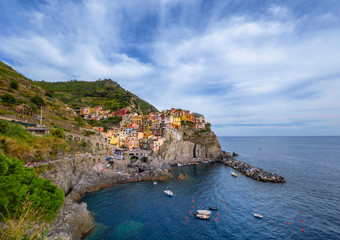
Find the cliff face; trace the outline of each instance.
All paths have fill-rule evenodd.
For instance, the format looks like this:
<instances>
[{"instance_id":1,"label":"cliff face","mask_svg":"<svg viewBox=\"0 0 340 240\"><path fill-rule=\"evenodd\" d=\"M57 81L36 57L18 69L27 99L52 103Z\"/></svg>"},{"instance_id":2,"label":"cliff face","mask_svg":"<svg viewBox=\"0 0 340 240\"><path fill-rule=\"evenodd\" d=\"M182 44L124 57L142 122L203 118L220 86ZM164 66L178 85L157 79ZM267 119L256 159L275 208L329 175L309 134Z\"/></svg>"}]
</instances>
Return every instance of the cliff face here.
<instances>
[{"instance_id":1,"label":"cliff face","mask_svg":"<svg viewBox=\"0 0 340 240\"><path fill-rule=\"evenodd\" d=\"M185 129L180 133L181 139L179 140L170 136L167 139L157 152L154 154L170 164L173 164L179 162L189 162L194 159L203 160L208 158L210 159L214 159L218 157L222 154L221 147L218 140L217 136L212 132L206 131L196 131L189 129Z\"/></svg>"}]
</instances>

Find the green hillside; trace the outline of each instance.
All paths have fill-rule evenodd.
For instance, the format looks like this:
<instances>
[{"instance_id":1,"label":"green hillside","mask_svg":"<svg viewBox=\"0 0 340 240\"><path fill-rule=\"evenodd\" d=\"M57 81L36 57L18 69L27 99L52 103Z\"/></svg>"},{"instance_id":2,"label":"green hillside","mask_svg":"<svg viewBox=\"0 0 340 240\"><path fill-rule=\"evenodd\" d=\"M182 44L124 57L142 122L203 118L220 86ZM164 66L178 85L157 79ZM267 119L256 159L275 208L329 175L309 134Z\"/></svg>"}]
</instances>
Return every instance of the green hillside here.
<instances>
[{"instance_id":1,"label":"green hillside","mask_svg":"<svg viewBox=\"0 0 340 240\"><path fill-rule=\"evenodd\" d=\"M137 112L141 114L146 114L157 111L155 107L128 91L124 89L117 83L109 79L105 79L92 82L74 80L66 82L48 82L42 81L36 82L52 96L60 100L72 108L77 109L87 106L93 107L98 106L103 106L105 110L115 110L125 108L130 108L133 112Z\"/></svg>"},{"instance_id":2,"label":"green hillside","mask_svg":"<svg viewBox=\"0 0 340 240\"><path fill-rule=\"evenodd\" d=\"M77 131L77 123L75 120L75 113L63 103L49 94L37 84L14 70L14 69L0 61L0 118L19 120L37 124L39 123L40 107L43 109L43 124L52 127L58 127L73 131Z\"/></svg>"}]
</instances>

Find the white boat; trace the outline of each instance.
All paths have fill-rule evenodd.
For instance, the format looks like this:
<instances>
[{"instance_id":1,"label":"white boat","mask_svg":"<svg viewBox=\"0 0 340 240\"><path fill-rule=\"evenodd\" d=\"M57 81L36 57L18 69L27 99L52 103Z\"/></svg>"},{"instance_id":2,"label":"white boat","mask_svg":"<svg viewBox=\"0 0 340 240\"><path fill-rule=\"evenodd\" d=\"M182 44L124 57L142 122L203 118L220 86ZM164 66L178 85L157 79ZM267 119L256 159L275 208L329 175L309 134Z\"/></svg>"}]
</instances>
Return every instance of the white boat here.
<instances>
[{"instance_id":1,"label":"white boat","mask_svg":"<svg viewBox=\"0 0 340 240\"><path fill-rule=\"evenodd\" d=\"M169 190L165 190L164 193L169 196L171 196L169 197L173 196L173 192Z\"/></svg>"},{"instance_id":2,"label":"white boat","mask_svg":"<svg viewBox=\"0 0 340 240\"><path fill-rule=\"evenodd\" d=\"M237 177L237 174L236 173L232 171L231 174L233 177Z\"/></svg>"},{"instance_id":3,"label":"white boat","mask_svg":"<svg viewBox=\"0 0 340 240\"><path fill-rule=\"evenodd\" d=\"M210 215L200 214L195 214L196 217L203 220L208 220L210 217Z\"/></svg>"},{"instance_id":4,"label":"white boat","mask_svg":"<svg viewBox=\"0 0 340 240\"><path fill-rule=\"evenodd\" d=\"M179 163L178 164L177 163L178 167L184 166L183 165Z\"/></svg>"},{"instance_id":5,"label":"white boat","mask_svg":"<svg viewBox=\"0 0 340 240\"><path fill-rule=\"evenodd\" d=\"M157 185L157 182L155 181L154 180L153 185Z\"/></svg>"},{"instance_id":6,"label":"white boat","mask_svg":"<svg viewBox=\"0 0 340 240\"><path fill-rule=\"evenodd\" d=\"M211 211L205 210L197 210L197 214L204 215L210 215L211 213Z\"/></svg>"},{"instance_id":7,"label":"white boat","mask_svg":"<svg viewBox=\"0 0 340 240\"><path fill-rule=\"evenodd\" d=\"M262 219L263 217L263 215L255 213L254 216L254 217Z\"/></svg>"}]
</instances>

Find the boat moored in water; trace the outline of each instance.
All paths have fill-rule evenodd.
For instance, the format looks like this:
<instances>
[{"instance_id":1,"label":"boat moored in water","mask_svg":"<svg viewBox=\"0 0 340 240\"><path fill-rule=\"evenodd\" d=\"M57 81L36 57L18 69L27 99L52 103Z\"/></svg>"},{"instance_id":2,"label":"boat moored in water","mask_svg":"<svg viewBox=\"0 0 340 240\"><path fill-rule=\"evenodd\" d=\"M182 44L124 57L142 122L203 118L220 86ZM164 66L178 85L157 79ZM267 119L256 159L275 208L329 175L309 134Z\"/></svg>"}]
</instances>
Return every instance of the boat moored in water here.
<instances>
[{"instance_id":1,"label":"boat moored in water","mask_svg":"<svg viewBox=\"0 0 340 240\"><path fill-rule=\"evenodd\" d=\"M209 209L212 210L218 210L218 207L214 206L210 206Z\"/></svg>"},{"instance_id":2,"label":"boat moored in water","mask_svg":"<svg viewBox=\"0 0 340 240\"><path fill-rule=\"evenodd\" d=\"M195 214L196 217L203 220L209 220L210 219L210 215L200 214Z\"/></svg>"},{"instance_id":3,"label":"boat moored in water","mask_svg":"<svg viewBox=\"0 0 340 240\"><path fill-rule=\"evenodd\" d=\"M210 215L211 213L211 211L205 210L197 210L197 214L206 215Z\"/></svg>"},{"instance_id":4,"label":"boat moored in water","mask_svg":"<svg viewBox=\"0 0 340 240\"><path fill-rule=\"evenodd\" d=\"M173 196L173 192L169 190L165 190L164 193L165 194L171 197Z\"/></svg>"},{"instance_id":5,"label":"boat moored in water","mask_svg":"<svg viewBox=\"0 0 340 240\"><path fill-rule=\"evenodd\" d=\"M157 185L157 182L155 181L154 180L153 185Z\"/></svg>"},{"instance_id":6,"label":"boat moored in water","mask_svg":"<svg viewBox=\"0 0 340 240\"><path fill-rule=\"evenodd\" d=\"M231 174L233 177L237 177L237 174L236 173L232 171Z\"/></svg>"},{"instance_id":7,"label":"boat moored in water","mask_svg":"<svg viewBox=\"0 0 340 240\"><path fill-rule=\"evenodd\" d=\"M255 213L254 216L254 217L262 219L263 217L263 215Z\"/></svg>"}]
</instances>

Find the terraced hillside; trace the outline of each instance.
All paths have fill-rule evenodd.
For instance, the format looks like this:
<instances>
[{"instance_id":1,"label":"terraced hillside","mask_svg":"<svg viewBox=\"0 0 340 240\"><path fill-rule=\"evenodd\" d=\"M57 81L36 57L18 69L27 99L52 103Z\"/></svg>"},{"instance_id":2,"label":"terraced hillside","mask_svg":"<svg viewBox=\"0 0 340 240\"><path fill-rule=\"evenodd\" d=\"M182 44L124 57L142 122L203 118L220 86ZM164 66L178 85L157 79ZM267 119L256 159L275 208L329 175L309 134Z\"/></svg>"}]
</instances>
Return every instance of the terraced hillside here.
<instances>
[{"instance_id":1,"label":"terraced hillside","mask_svg":"<svg viewBox=\"0 0 340 240\"><path fill-rule=\"evenodd\" d=\"M70 109L62 102L55 98L45 90L41 88L38 84L22 75L6 64L0 61L0 117L10 119L25 121L32 123L40 123L40 106L43 110L43 124L52 127L58 127L73 131L78 131L78 124L75 113L72 109Z\"/></svg>"},{"instance_id":2,"label":"terraced hillside","mask_svg":"<svg viewBox=\"0 0 340 240\"><path fill-rule=\"evenodd\" d=\"M147 114L158 110L153 106L132 93L124 89L116 82L110 79L105 79L92 82L74 80L66 82L48 82L42 81L36 82L52 96L60 100L72 108L77 109L88 106L92 107L99 106L103 106L105 110L115 110L125 108L127 108L134 112L142 114Z\"/></svg>"}]
</instances>

